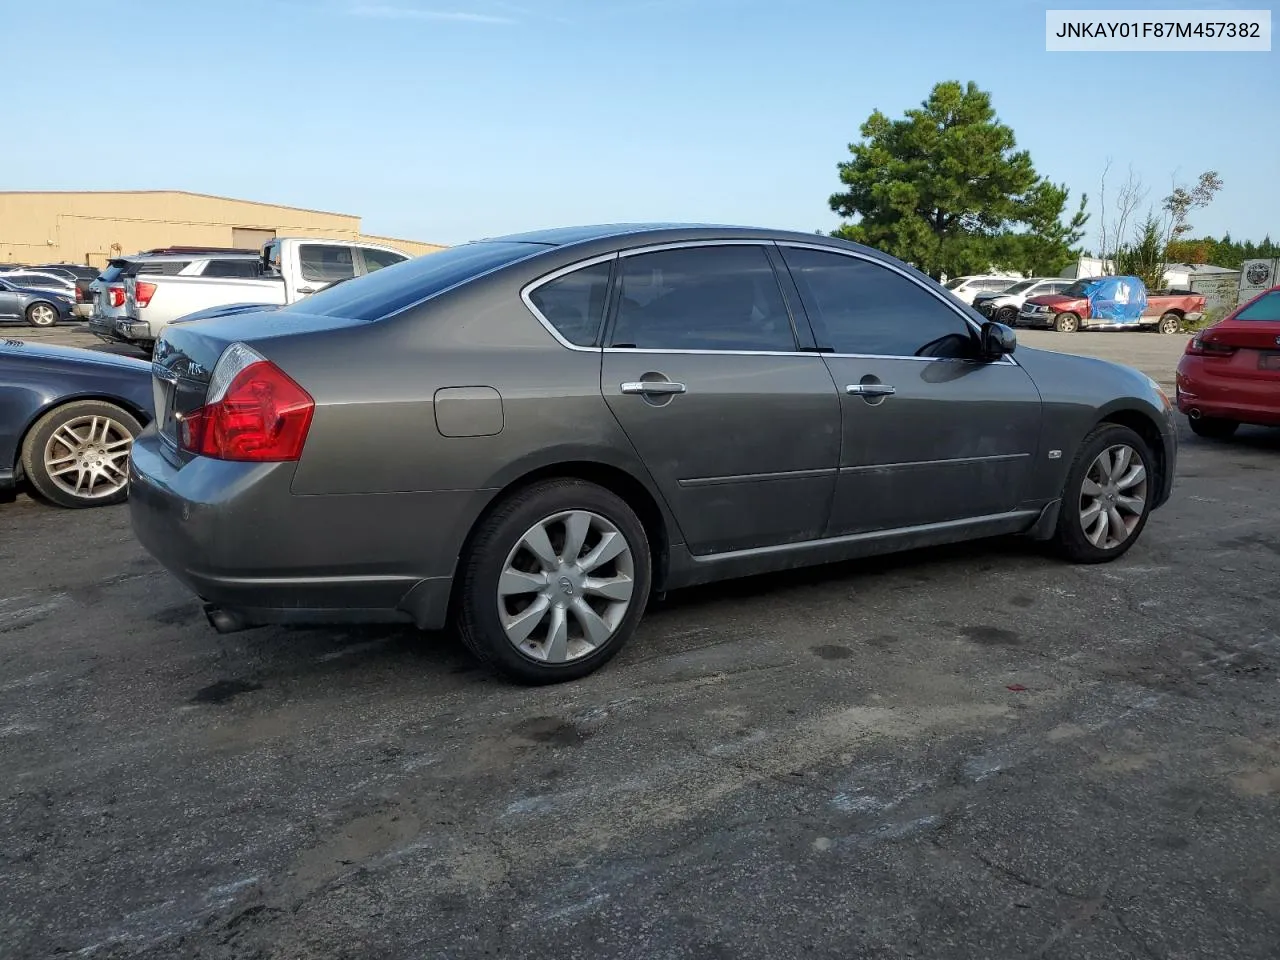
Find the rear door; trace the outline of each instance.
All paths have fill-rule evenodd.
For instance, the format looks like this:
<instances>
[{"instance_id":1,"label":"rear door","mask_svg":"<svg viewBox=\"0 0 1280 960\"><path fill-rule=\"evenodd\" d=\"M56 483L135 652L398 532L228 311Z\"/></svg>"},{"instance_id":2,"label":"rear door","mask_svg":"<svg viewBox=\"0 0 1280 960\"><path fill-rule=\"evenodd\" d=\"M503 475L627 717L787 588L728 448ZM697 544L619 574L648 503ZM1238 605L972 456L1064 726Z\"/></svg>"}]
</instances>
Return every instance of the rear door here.
<instances>
[{"instance_id":1,"label":"rear door","mask_svg":"<svg viewBox=\"0 0 1280 960\"><path fill-rule=\"evenodd\" d=\"M20 302L18 294L4 280L0 280L0 317L7 319L20 316Z\"/></svg>"},{"instance_id":2,"label":"rear door","mask_svg":"<svg viewBox=\"0 0 1280 960\"><path fill-rule=\"evenodd\" d=\"M840 401L831 377L818 354L802 351L771 258L772 243L693 244L623 253L618 262L613 317L602 361L601 388L606 401L665 496L693 553L703 555L820 538L829 512L840 440Z\"/></svg>"},{"instance_id":3,"label":"rear door","mask_svg":"<svg viewBox=\"0 0 1280 960\"><path fill-rule=\"evenodd\" d=\"M1009 357L989 362L978 358L976 331L957 307L903 271L862 255L799 245L782 245L783 256L797 285L819 345L830 349L825 358L842 397L843 417L838 479L828 535L837 536L997 515L1015 509L1023 498L1040 433L1041 404L1038 391L1026 372Z\"/></svg>"}]
</instances>

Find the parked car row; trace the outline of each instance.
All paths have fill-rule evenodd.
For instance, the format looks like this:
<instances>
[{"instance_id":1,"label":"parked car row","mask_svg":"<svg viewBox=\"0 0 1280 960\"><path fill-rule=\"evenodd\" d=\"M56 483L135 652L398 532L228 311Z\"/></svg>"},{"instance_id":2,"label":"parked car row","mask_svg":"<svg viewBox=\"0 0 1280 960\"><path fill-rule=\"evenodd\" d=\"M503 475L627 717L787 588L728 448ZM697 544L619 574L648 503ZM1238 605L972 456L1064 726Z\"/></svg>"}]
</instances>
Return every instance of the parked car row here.
<instances>
[{"instance_id":1,"label":"parked car row","mask_svg":"<svg viewBox=\"0 0 1280 960\"><path fill-rule=\"evenodd\" d=\"M1080 278L1058 293L1048 292L1025 299L1017 314L1017 325L1045 328L1067 333L1083 330L1119 330L1154 329L1163 334L1175 334L1182 331L1184 322L1195 322L1203 317L1207 297L1192 291L1169 291L1149 295L1141 278L1130 276Z\"/></svg>"},{"instance_id":2,"label":"parked car row","mask_svg":"<svg viewBox=\"0 0 1280 960\"><path fill-rule=\"evenodd\" d=\"M259 251L165 251L115 259L93 286L93 309L87 328L103 341L129 343L149 352L166 326L189 316L230 305L245 304L282 306L292 304L337 282L366 274L408 259L407 254L386 246L343 240L315 238L277 238Z\"/></svg>"}]
</instances>

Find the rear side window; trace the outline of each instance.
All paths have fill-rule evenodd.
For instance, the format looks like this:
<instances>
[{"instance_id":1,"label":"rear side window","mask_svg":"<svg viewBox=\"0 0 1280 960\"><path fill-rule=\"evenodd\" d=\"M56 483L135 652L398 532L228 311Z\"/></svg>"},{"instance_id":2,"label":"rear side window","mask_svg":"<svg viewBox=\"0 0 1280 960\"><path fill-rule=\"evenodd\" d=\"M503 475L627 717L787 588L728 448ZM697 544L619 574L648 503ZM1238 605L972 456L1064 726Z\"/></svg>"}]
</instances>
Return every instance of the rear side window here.
<instances>
[{"instance_id":1,"label":"rear side window","mask_svg":"<svg viewBox=\"0 0 1280 960\"><path fill-rule=\"evenodd\" d=\"M1280 292L1269 292L1242 310L1236 315L1235 319L1245 321L1280 322Z\"/></svg>"},{"instance_id":2,"label":"rear side window","mask_svg":"<svg viewBox=\"0 0 1280 960\"><path fill-rule=\"evenodd\" d=\"M324 282L331 282L348 279L355 275L355 271L352 248L346 246L314 244L304 244L299 246L299 254L302 277L305 281Z\"/></svg>"},{"instance_id":3,"label":"rear side window","mask_svg":"<svg viewBox=\"0 0 1280 960\"><path fill-rule=\"evenodd\" d=\"M306 314L372 321L380 319L445 290L489 271L546 250L546 246L519 242L474 242L415 258L348 281L310 296L284 309Z\"/></svg>"},{"instance_id":4,"label":"rear side window","mask_svg":"<svg viewBox=\"0 0 1280 960\"><path fill-rule=\"evenodd\" d=\"M365 263L366 272L371 273L375 271L405 261L408 257L389 251L367 248L363 248L362 252Z\"/></svg>"},{"instance_id":5,"label":"rear side window","mask_svg":"<svg viewBox=\"0 0 1280 960\"><path fill-rule=\"evenodd\" d=\"M719 245L652 252L624 258L620 266L621 286L616 320L611 339L612 345L646 349L789 352L797 350L791 324L773 268L763 247L756 245Z\"/></svg>"},{"instance_id":6,"label":"rear side window","mask_svg":"<svg viewBox=\"0 0 1280 960\"><path fill-rule=\"evenodd\" d=\"M537 310L566 341L579 346L590 346L595 344L603 318L609 284L611 261L584 267L541 285L528 295Z\"/></svg>"},{"instance_id":7,"label":"rear side window","mask_svg":"<svg viewBox=\"0 0 1280 960\"><path fill-rule=\"evenodd\" d=\"M146 275L177 276L193 262L189 260L180 260L174 261L166 260L164 261L144 261L134 264L135 269L125 271L127 276Z\"/></svg>"},{"instance_id":8,"label":"rear side window","mask_svg":"<svg viewBox=\"0 0 1280 960\"><path fill-rule=\"evenodd\" d=\"M210 260L201 275L207 277L238 278L251 278L259 276L261 272L261 261L256 259L224 259L220 260Z\"/></svg>"}]
</instances>

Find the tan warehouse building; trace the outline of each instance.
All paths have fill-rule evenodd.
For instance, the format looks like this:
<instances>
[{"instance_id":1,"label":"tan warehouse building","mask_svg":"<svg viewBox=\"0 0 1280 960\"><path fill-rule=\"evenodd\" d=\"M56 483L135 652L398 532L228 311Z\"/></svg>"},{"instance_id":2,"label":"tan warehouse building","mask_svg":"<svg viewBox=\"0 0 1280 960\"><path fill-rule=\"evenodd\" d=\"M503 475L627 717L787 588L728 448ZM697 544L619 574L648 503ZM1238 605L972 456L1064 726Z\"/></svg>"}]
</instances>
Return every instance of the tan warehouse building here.
<instances>
[{"instance_id":1,"label":"tan warehouse building","mask_svg":"<svg viewBox=\"0 0 1280 960\"><path fill-rule=\"evenodd\" d=\"M112 257L165 246L203 246L257 248L277 236L307 236L365 240L391 246L414 256L443 249L441 245L363 234L358 216L326 212L178 191L60 192L0 192L0 261L29 264L63 262L102 266Z\"/></svg>"}]
</instances>

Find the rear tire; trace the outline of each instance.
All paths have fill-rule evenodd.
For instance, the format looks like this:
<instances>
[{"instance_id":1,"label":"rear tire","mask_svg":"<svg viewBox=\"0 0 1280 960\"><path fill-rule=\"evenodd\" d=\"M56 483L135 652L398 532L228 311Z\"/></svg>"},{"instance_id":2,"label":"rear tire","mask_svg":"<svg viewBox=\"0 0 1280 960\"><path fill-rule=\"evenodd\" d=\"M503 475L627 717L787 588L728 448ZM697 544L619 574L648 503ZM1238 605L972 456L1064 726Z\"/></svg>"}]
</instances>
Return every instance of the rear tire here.
<instances>
[{"instance_id":1,"label":"rear tire","mask_svg":"<svg viewBox=\"0 0 1280 960\"><path fill-rule=\"evenodd\" d=\"M140 421L119 406L101 401L76 401L54 408L35 423L24 439L22 447L22 467L29 484L42 499L65 508L97 507L121 503L128 497L128 456L133 441L142 430Z\"/></svg>"},{"instance_id":2,"label":"rear tire","mask_svg":"<svg viewBox=\"0 0 1280 960\"><path fill-rule=\"evenodd\" d=\"M1130 428L1114 423L1100 423L1083 441L1068 472L1054 540L1059 552L1071 562L1085 564L1108 562L1121 557L1137 540L1145 527L1156 492L1158 479L1152 471L1155 460L1144 439Z\"/></svg>"},{"instance_id":3,"label":"rear tire","mask_svg":"<svg viewBox=\"0 0 1280 960\"><path fill-rule=\"evenodd\" d=\"M1162 334L1176 334L1181 331L1182 317L1174 312L1168 312L1161 316L1157 326L1158 332Z\"/></svg>"},{"instance_id":4,"label":"rear tire","mask_svg":"<svg viewBox=\"0 0 1280 960\"><path fill-rule=\"evenodd\" d=\"M1054 328L1057 332L1068 333L1077 332L1080 328L1080 319L1078 315L1074 313L1066 313L1057 315L1054 322Z\"/></svg>"},{"instance_id":5,"label":"rear tire","mask_svg":"<svg viewBox=\"0 0 1280 960\"><path fill-rule=\"evenodd\" d=\"M46 328L56 325L58 318L58 311L50 304L46 302L37 302L30 305L25 312L25 317L29 325L41 328Z\"/></svg>"},{"instance_id":6,"label":"rear tire","mask_svg":"<svg viewBox=\"0 0 1280 960\"><path fill-rule=\"evenodd\" d=\"M1197 419L1188 418L1188 422L1192 432L1205 439L1225 440L1233 436L1241 424L1235 421L1218 418L1201 417Z\"/></svg>"},{"instance_id":7,"label":"rear tire","mask_svg":"<svg viewBox=\"0 0 1280 960\"><path fill-rule=\"evenodd\" d=\"M483 663L512 680L532 686L579 679L597 670L615 656L634 633L646 607L651 583L651 550L644 526L626 502L605 488L574 478L543 481L509 496L481 522L460 567L456 625L464 645Z\"/></svg>"}]
</instances>

